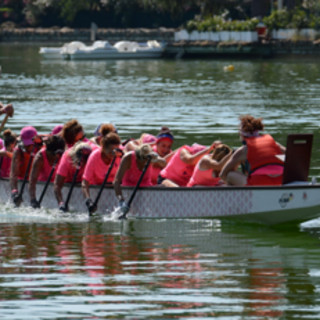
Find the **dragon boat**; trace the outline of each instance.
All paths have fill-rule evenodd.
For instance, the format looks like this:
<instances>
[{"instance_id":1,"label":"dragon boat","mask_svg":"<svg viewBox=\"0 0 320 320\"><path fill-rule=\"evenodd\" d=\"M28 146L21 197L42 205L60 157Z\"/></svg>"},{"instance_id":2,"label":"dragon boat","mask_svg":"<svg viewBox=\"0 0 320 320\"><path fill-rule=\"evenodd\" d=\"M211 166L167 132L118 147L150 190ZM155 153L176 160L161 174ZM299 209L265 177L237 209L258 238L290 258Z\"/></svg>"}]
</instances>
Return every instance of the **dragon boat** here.
<instances>
[{"instance_id":1,"label":"dragon boat","mask_svg":"<svg viewBox=\"0 0 320 320\"><path fill-rule=\"evenodd\" d=\"M172 218L183 219L215 218L219 219L230 218L272 225L292 221L304 221L320 216L320 184L304 183L299 182L281 186L255 187L210 187L178 188L148 187L139 189L131 206L128 218L159 219L167 219ZM118 205L113 186L105 186L95 214L110 214ZM82 213L87 211L80 184L75 186L69 204L69 211ZM57 209L58 205L54 193L53 184L50 184L41 204L43 208ZM11 192L8 180L0 179L0 196L2 203L7 202L10 197ZM22 206L30 206L29 192L24 192ZM128 199L133 191L132 187L123 187L124 198ZM89 189L93 200L99 191L100 186L93 186ZM63 189L64 198L66 199L70 185L66 184ZM40 182L37 185L37 193L40 194L45 184Z\"/></svg>"},{"instance_id":2,"label":"dragon boat","mask_svg":"<svg viewBox=\"0 0 320 320\"><path fill-rule=\"evenodd\" d=\"M209 218L218 219L238 219L272 225L292 221L306 221L320 216L320 184L315 182L309 182L308 177L311 155L313 134L297 134L288 136L286 153L284 162L283 185L275 186L249 186L239 187L221 186L217 187L167 188L159 186L139 188L129 211L128 218L157 219L180 219L184 218L189 219ZM98 204L97 214L111 214L118 205L113 187L106 185ZM74 186L72 196L69 203L69 210L75 212L87 212L85 201L80 184ZM42 208L57 209L58 205L54 192L53 184L50 183L41 204ZM0 179L0 201L7 202L11 195L9 179ZM135 187L122 187L125 199L129 199ZM91 198L94 200L99 192L101 186L90 186ZM23 198L23 205L30 206L30 201L26 186ZM66 183L62 190L64 198L66 200L71 185ZM37 195L39 196L46 184L42 182L37 182ZM23 183L20 181L19 189Z\"/></svg>"}]
</instances>

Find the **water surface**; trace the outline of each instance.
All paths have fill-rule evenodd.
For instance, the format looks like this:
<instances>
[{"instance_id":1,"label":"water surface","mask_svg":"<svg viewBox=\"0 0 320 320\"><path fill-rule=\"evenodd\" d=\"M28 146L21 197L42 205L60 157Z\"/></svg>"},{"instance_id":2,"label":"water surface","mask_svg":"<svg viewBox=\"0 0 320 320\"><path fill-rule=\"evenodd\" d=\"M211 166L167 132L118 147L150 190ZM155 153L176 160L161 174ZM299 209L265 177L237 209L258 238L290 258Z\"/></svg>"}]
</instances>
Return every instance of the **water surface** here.
<instances>
[{"instance_id":1,"label":"water surface","mask_svg":"<svg viewBox=\"0 0 320 320\"><path fill-rule=\"evenodd\" d=\"M61 215L43 210L15 209L3 203L0 207L0 295L1 317L6 320L27 319L279 319L318 319L320 315L320 262L320 223L315 220L299 226L290 224L277 228L221 222L217 220L154 220L118 222L100 219L90 221L86 215ZM287 133L315 133L310 175L319 177L319 120L320 61L304 58L285 60L169 60L57 62L40 61L37 46L0 44L0 63L2 70L0 81L0 101L14 104L15 114L6 126L18 133L24 125L34 125L40 133L49 133L55 125L77 118L89 137L99 123L112 121L117 127L122 139L139 136L144 132L156 134L162 125L168 125L176 137L175 146L195 142L207 144L219 138L233 147L239 147L238 128L238 117L247 113L264 118L266 132L270 133L281 143L285 144ZM223 66L234 64L235 72L224 72Z\"/></svg>"}]
</instances>

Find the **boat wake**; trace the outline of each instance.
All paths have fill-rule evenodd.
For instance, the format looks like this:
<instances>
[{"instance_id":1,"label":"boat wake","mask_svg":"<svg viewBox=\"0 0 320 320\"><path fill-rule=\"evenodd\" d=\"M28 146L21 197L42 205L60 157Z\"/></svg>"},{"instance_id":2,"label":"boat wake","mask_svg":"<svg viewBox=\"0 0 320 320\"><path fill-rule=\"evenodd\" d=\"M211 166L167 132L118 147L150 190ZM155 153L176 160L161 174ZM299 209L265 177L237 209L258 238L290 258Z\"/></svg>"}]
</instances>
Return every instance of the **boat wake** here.
<instances>
[{"instance_id":1,"label":"boat wake","mask_svg":"<svg viewBox=\"0 0 320 320\"><path fill-rule=\"evenodd\" d=\"M300 224L300 228L301 230L310 229L320 229L320 218L316 218L316 219L309 220L304 222Z\"/></svg>"},{"instance_id":2,"label":"boat wake","mask_svg":"<svg viewBox=\"0 0 320 320\"><path fill-rule=\"evenodd\" d=\"M115 207L113 211L110 214L107 219L113 221L119 221L120 216L123 214L120 207Z\"/></svg>"},{"instance_id":3,"label":"boat wake","mask_svg":"<svg viewBox=\"0 0 320 320\"><path fill-rule=\"evenodd\" d=\"M47 223L68 222L73 222L71 223L79 222L87 222L89 218L87 213L72 213L74 212L63 213L57 209L47 209L45 208L35 209L31 207L22 207L16 208L12 203L8 202L0 207L0 223L13 223L11 222L20 223Z\"/></svg>"}]
</instances>

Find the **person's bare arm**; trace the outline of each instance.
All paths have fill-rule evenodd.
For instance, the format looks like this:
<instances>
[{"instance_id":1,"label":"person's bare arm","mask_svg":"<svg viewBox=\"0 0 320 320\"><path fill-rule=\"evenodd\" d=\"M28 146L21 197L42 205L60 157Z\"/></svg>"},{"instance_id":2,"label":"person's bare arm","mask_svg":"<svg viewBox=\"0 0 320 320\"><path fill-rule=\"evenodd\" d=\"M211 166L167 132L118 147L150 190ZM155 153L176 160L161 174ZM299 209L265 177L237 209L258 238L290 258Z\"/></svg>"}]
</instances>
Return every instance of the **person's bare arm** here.
<instances>
[{"instance_id":1,"label":"person's bare arm","mask_svg":"<svg viewBox=\"0 0 320 320\"><path fill-rule=\"evenodd\" d=\"M88 181L85 179L83 179L81 185L83 194L85 198L86 199L90 198L90 193L89 188L90 184L89 181Z\"/></svg>"},{"instance_id":2,"label":"person's bare arm","mask_svg":"<svg viewBox=\"0 0 320 320\"><path fill-rule=\"evenodd\" d=\"M200 161L199 166L201 170L205 170L212 169L215 171L220 171L226 163L230 158L232 154L232 152L230 152L230 153L223 157L219 162L211 158L211 156L209 155L204 156Z\"/></svg>"},{"instance_id":3,"label":"person's bare arm","mask_svg":"<svg viewBox=\"0 0 320 320\"><path fill-rule=\"evenodd\" d=\"M279 147L282 153L285 154L286 152L286 147L285 147L279 143L277 141L276 143Z\"/></svg>"},{"instance_id":4,"label":"person's bare arm","mask_svg":"<svg viewBox=\"0 0 320 320\"><path fill-rule=\"evenodd\" d=\"M64 184L65 177L62 176L58 174L55 176L54 185L54 191L57 201L59 205L63 203L62 189Z\"/></svg>"},{"instance_id":5,"label":"person's bare arm","mask_svg":"<svg viewBox=\"0 0 320 320\"><path fill-rule=\"evenodd\" d=\"M122 192L121 187L122 180L125 173L131 166L131 154L125 154L122 159L118 170L115 177L114 182L114 188L116 196L118 200L123 200L123 196Z\"/></svg>"},{"instance_id":6,"label":"person's bare arm","mask_svg":"<svg viewBox=\"0 0 320 320\"><path fill-rule=\"evenodd\" d=\"M246 160L247 152L247 148L248 147L245 146L241 147L235 151L226 163L222 169L219 176L222 180L226 181L228 173L231 171L236 171L239 166L241 163L242 162Z\"/></svg>"},{"instance_id":7,"label":"person's bare arm","mask_svg":"<svg viewBox=\"0 0 320 320\"><path fill-rule=\"evenodd\" d=\"M19 148L15 149L13 154L10 172L10 186L12 191L18 189L18 182L19 170L22 159L21 152Z\"/></svg>"},{"instance_id":8,"label":"person's bare arm","mask_svg":"<svg viewBox=\"0 0 320 320\"><path fill-rule=\"evenodd\" d=\"M186 149L182 149L180 153L180 159L184 162L189 165L194 165L206 154L210 152L214 149L216 145L222 143L219 141L215 141L212 145L194 154L192 154L188 151Z\"/></svg>"}]
</instances>

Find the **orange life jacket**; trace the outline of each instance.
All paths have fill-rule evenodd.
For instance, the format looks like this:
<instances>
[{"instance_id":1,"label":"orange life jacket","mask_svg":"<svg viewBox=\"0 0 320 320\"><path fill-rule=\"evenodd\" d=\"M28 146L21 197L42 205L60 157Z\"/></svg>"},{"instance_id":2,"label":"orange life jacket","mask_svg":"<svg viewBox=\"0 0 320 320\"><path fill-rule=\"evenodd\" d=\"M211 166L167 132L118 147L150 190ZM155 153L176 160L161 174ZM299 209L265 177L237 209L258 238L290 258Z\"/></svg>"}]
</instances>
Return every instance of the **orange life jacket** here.
<instances>
[{"instance_id":1,"label":"orange life jacket","mask_svg":"<svg viewBox=\"0 0 320 320\"><path fill-rule=\"evenodd\" d=\"M283 162L275 156L283 153L280 148L275 141L270 135L266 134L258 137L245 138L246 143L247 147L247 160L249 164L249 174L253 173L257 169L268 165L275 164L283 166Z\"/></svg>"}]
</instances>

